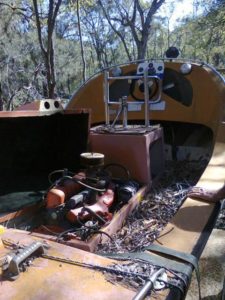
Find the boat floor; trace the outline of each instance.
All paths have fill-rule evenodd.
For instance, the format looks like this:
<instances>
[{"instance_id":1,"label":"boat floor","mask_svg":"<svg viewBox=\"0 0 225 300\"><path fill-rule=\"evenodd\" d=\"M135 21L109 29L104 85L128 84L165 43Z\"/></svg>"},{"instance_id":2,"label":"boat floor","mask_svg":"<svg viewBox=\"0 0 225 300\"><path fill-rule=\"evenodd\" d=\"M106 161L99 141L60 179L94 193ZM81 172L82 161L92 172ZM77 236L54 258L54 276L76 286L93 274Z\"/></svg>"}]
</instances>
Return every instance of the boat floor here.
<instances>
[{"instance_id":1,"label":"boat floor","mask_svg":"<svg viewBox=\"0 0 225 300\"><path fill-rule=\"evenodd\" d=\"M5 300L10 299L16 300L23 299L73 299L118 299L118 297L129 300L133 298L136 292L124 286L115 283L109 282L104 273L95 270L57 261L53 259L47 259L40 257L33 260L32 264L25 273L23 271L15 281L4 280L0 272L0 279L1 289L0 298ZM55 256L76 261L81 263L83 262L95 265L108 266L112 266L113 260L54 242L48 241L49 246L48 255ZM29 232L13 229L7 229L5 233L1 235L1 239L21 245L28 245L35 240L43 241L43 239L35 238L29 234ZM0 244L0 258L9 252L3 244ZM164 299L169 290L165 290L158 294L157 299Z\"/></svg>"},{"instance_id":2,"label":"boat floor","mask_svg":"<svg viewBox=\"0 0 225 300\"><path fill-rule=\"evenodd\" d=\"M170 233L159 238L159 242L168 247L176 250L194 254L195 256L200 257L202 250L203 250L211 231L215 224L216 218L219 212L220 206L220 202L213 203L202 201L198 199L187 198L177 213L167 225L162 233L167 232L172 228L174 229ZM216 190L222 187L225 182L225 144L220 142L216 142L211 160L197 184L199 187L209 187ZM176 244L173 242L176 241Z\"/></svg>"},{"instance_id":3,"label":"boat floor","mask_svg":"<svg viewBox=\"0 0 225 300\"><path fill-rule=\"evenodd\" d=\"M22 273L16 281L12 282L5 280L1 277L1 290L0 299L56 299L56 294L58 299L118 299L118 296L124 299L131 299L136 293L128 287L126 287L117 282L112 283L108 281L104 274L93 270L41 258L36 258L27 272ZM220 208L220 203L208 203L197 199L187 198L182 205L179 210L166 226L158 240L161 245L165 247L183 252L192 254L199 258L209 237ZM215 146L213 156L201 178L197 185L203 186L207 184L216 188L221 187L225 181L225 144L217 142ZM114 262L109 259L84 251L49 241L47 242L52 246L49 250L49 254L88 263L104 265L110 265ZM7 229L5 234L1 235L1 239L9 239L15 243L28 244L33 240L44 240L44 234L42 238L33 237L31 233L14 229ZM180 294L176 293L172 295L167 289L157 294L156 299L180 299ZM4 256L7 250L2 243L0 246L0 257Z\"/></svg>"},{"instance_id":4,"label":"boat floor","mask_svg":"<svg viewBox=\"0 0 225 300\"><path fill-rule=\"evenodd\" d=\"M144 247L149 245L160 236L163 229L173 217L186 198L189 190L198 180L205 166L205 161L195 161L191 162L185 161L167 161L165 165L165 170L159 180L156 180L153 184L150 190L140 203L128 217L123 227L117 233L112 236L112 240L103 241L99 244L98 251L111 252L118 252L141 251Z\"/></svg>"},{"instance_id":5,"label":"boat floor","mask_svg":"<svg viewBox=\"0 0 225 300\"><path fill-rule=\"evenodd\" d=\"M5 281L1 279L1 292L0 299L23 299L30 295L32 299L53 299L53 295L58 294L57 299L75 299L79 297L81 299L118 299L118 294L125 299L131 299L135 294L135 292L128 283L126 287L121 281L114 278L113 283L109 281L107 277L101 273L84 268L46 260L42 258L38 258L30 268L25 273L21 273L20 277L14 282ZM209 218L212 212L218 212L218 205L204 203L204 202L191 199L187 199L182 206L182 210L186 207L190 208L193 214L193 209L196 210L197 202L204 216L199 229L194 228L187 226L193 226L193 222L185 223L184 231L189 233L189 240L184 240L184 236L178 240L174 235L171 248L176 248L176 244L181 245L181 241L186 247L184 252L191 253L199 241L199 236L207 229L203 226ZM89 262L93 264L108 265L112 265L113 261L102 257L70 247L49 241L48 242L51 246L48 254L80 261L81 262ZM42 241L46 240L44 234L37 238L32 233L13 229L8 229L5 234L0 237L12 241L15 243L25 244L38 239ZM169 289L156 293L156 299L165 299L169 294L169 299L180 299L170 294ZM2 257L6 250L3 246L0 249L0 257ZM173 223L173 219L171 223L178 233L177 228L180 224ZM165 246L168 247L168 242L161 242L162 238L157 239ZM37 283L33 289L29 288L33 282ZM7 293L7 297L1 298L5 293ZM207 240L208 237L204 235L204 240ZM98 282L98 289L96 289L96 282ZM186 250L189 246L191 250ZM199 254L199 250L194 254ZM211 228L211 222L208 227ZM171 236L171 233L167 234Z\"/></svg>"}]
</instances>

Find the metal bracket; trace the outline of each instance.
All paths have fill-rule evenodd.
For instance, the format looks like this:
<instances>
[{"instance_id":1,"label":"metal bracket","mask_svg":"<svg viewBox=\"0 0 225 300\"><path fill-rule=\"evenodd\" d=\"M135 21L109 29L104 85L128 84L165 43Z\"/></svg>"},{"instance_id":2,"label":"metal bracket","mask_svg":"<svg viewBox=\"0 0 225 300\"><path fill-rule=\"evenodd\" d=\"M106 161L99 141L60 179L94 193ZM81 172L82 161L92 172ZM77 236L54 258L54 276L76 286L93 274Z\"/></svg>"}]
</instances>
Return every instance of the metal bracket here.
<instances>
[{"instance_id":1,"label":"metal bracket","mask_svg":"<svg viewBox=\"0 0 225 300\"><path fill-rule=\"evenodd\" d=\"M149 105L153 103L157 103L161 101L162 85L162 80L160 76L156 75L148 75L148 68L146 68L143 73L138 75L120 76L110 76L108 71L104 71L104 93L105 115L105 126L109 128L115 128L115 124L119 116L123 113L123 129L127 130L127 119L128 105L144 105L144 112L145 128L150 128L149 119ZM109 82L116 80L135 80L141 79L144 83L144 101L128 101L127 98L128 95L124 95L119 101L109 99ZM158 91L157 98L154 102L149 99L149 94L148 85L149 79L155 79L158 83ZM115 118L114 122L110 125L110 105L115 105L119 106L119 110Z\"/></svg>"},{"instance_id":2,"label":"metal bracket","mask_svg":"<svg viewBox=\"0 0 225 300\"><path fill-rule=\"evenodd\" d=\"M11 280L15 280L19 277L20 273L20 267L21 265L25 260L33 255L38 256L42 256L40 255L45 254L45 247L43 243L39 242L34 242L29 245L24 247L24 248L18 250L17 254L11 257L11 258L8 263L8 266L5 267L3 271L3 276L8 279Z\"/></svg>"}]
</instances>

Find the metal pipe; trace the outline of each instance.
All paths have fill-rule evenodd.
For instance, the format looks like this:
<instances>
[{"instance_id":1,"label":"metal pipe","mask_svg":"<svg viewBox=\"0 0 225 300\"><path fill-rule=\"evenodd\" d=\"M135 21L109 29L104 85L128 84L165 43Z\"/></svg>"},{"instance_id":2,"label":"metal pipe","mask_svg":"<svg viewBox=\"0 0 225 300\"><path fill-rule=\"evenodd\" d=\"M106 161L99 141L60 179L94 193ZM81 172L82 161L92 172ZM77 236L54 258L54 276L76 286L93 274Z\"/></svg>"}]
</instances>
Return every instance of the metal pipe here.
<instances>
[{"instance_id":1,"label":"metal pipe","mask_svg":"<svg viewBox=\"0 0 225 300\"><path fill-rule=\"evenodd\" d=\"M145 108L145 126L146 128L149 127L149 97L148 80L148 69L147 67L144 71L144 92Z\"/></svg>"},{"instance_id":2,"label":"metal pipe","mask_svg":"<svg viewBox=\"0 0 225 300\"><path fill-rule=\"evenodd\" d=\"M109 105L117 105L121 106L114 121L113 122L111 127L114 127L116 122L122 112L123 114L123 126L125 130L128 125L128 104L133 105L140 105L145 104L144 112L145 126L147 128L150 126L149 115L150 104L157 103L161 101L162 82L158 75L148 75L148 68L144 69L144 74L140 75L130 76L114 76L116 77L109 76L109 72L107 71L104 72L104 86L103 93L104 91L105 114L105 123L107 127L110 127L110 116ZM109 81L112 80L126 80L137 79L144 79L144 101L127 101L127 96L122 97L122 101L110 101L109 96ZM159 81L158 96L154 101L150 101L149 96L149 89L148 84L150 78L157 79L155 80Z\"/></svg>"},{"instance_id":3,"label":"metal pipe","mask_svg":"<svg viewBox=\"0 0 225 300\"><path fill-rule=\"evenodd\" d=\"M159 80L158 78L158 93L157 98L153 101L149 101L149 104L155 104L160 102L161 101L162 89L162 80Z\"/></svg>"},{"instance_id":4,"label":"metal pipe","mask_svg":"<svg viewBox=\"0 0 225 300\"><path fill-rule=\"evenodd\" d=\"M142 104L140 105L144 104L144 99L143 101L139 100L141 101L128 101L125 103L130 104ZM119 101L112 100L108 102L109 104L118 105L120 106L121 104L121 102Z\"/></svg>"},{"instance_id":5,"label":"metal pipe","mask_svg":"<svg viewBox=\"0 0 225 300\"><path fill-rule=\"evenodd\" d=\"M151 291L157 278L165 272L165 270L163 267L152 274L149 279L141 289L132 300L141 300L145 299L146 295Z\"/></svg>"},{"instance_id":6,"label":"metal pipe","mask_svg":"<svg viewBox=\"0 0 225 300\"><path fill-rule=\"evenodd\" d=\"M114 127L122 111L122 105L120 105L120 107L114 120L112 124L111 125L112 129Z\"/></svg>"},{"instance_id":7,"label":"metal pipe","mask_svg":"<svg viewBox=\"0 0 225 300\"><path fill-rule=\"evenodd\" d=\"M106 71L104 73L104 79L103 92L104 96L105 110L105 120L106 126L109 126L110 125L109 114L109 88L108 83L109 73L110 72Z\"/></svg>"},{"instance_id":8,"label":"metal pipe","mask_svg":"<svg viewBox=\"0 0 225 300\"><path fill-rule=\"evenodd\" d=\"M123 116L123 125L124 129L126 129L128 125L128 107L127 100L127 96L123 96L122 98L122 102Z\"/></svg>"},{"instance_id":9,"label":"metal pipe","mask_svg":"<svg viewBox=\"0 0 225 300\"><path fill-rule=\"evenodd\" d=\"M125 79L129 80L138 79L142 79L144 78L144 74L140 75L126 76L118 76L112 77L108 77L108 80L127 80ZM148 75L147 73L147 77L150 78L160 78L156 75Z\"/></svg>"}]
</instances>

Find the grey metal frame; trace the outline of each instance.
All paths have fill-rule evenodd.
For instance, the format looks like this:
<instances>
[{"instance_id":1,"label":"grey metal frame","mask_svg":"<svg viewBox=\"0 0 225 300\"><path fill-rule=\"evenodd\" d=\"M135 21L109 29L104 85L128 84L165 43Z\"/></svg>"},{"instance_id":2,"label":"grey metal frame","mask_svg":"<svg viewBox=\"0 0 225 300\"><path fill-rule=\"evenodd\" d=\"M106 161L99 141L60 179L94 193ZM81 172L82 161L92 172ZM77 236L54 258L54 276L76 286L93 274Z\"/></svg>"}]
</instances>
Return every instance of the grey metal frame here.
<instances>
[{"instance_id":1,"label":"grey metal frame","mask_svg":"<svg viewBox=\"0 0 225 300\"><path fill-rule=\"evenodd\" d=\"M140 104L145 106L144 112L145 126L147 129L150 125L149 116L149 104L161 102L162 86L162 81L160 77L156 75L148 75L148 69L146 68L143 75L115 76L109 76L109 71L104 71L104 84L103 89L105 108L105 125L108 127L114 127L116 121L121 113L123 113L123 127L126 128L127 126L127 120L128 104L133 105ZM124 98L127 98L127 95L124 95L120 101L114 101L109 99L109 82L113 80L133 80L136 79L142 79L144 82L144 101L128 101ZM158 90L158 94L156 100L152 101L149 98L149 94L148 83L151 78L158 80L159 86ZM120 108L112 124L110 126L110 105L120 105Z\"/></svg>"}]
</instances>

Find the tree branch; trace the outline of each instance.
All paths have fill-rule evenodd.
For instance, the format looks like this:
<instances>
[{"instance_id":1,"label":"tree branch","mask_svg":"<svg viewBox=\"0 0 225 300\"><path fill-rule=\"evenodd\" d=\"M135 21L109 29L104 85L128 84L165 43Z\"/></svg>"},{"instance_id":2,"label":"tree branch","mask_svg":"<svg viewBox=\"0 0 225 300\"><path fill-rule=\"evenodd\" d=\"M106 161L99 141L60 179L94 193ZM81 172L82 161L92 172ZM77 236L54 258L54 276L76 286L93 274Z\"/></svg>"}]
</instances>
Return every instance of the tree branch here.
<instances>
[{"instance_id":1,"label":"tree branch","mask_svg":"<svg viewBox=\"0 0 225 300\"><path fill-rule=\"evenodd\" d=\"M21 7L17 7L11 4L11 5L7 3L1 2L0 1L0 5L9 7L9 8L13 10L13 11L18 10L26 12L28 10L25 8Z\"/></svg>"},{"instance_id":2,"label":"tree branch","mask_svg":"<svg viewBox=\"0 0 225 300\"><path fill-rule=\"evenodd\" d=\"M121 32L118 31L113 25L109 16L106 11L104 6L103 5L101 0L98 0L98 3L101 7L106 18L108 22L108 23L112 29L120 38L125 50L129 60L130 62L132 59L132 58L130 54L127 46L125 42L124 38L121 33Z\"/></svg>"},{"instance_id":3,"label":"tree branch","mask_svg":"<svg viewBox=\"0 0 225 300\"><path fill-rule=\"evenodd\" d=\"M39 43L42 51L45 56L47 56L47 51L44 46L43 43L42 37L41 24L39 16L39 13L37 4L37 0L33 0L34 9L35 13L36 21L38 36Z\"/></svg>"},{"instance_id":4,"label":"tree branch","mask_svg":"<svg viewBox=\"0 0 225 300\"><path fill-rule=\"evenodd\" d=\"M136 6L140 16L142 27L143 30L145 22L144 19L144 12L139 2L139 0L134 1L136 2Z\"/></svg>"}]
</instances>

